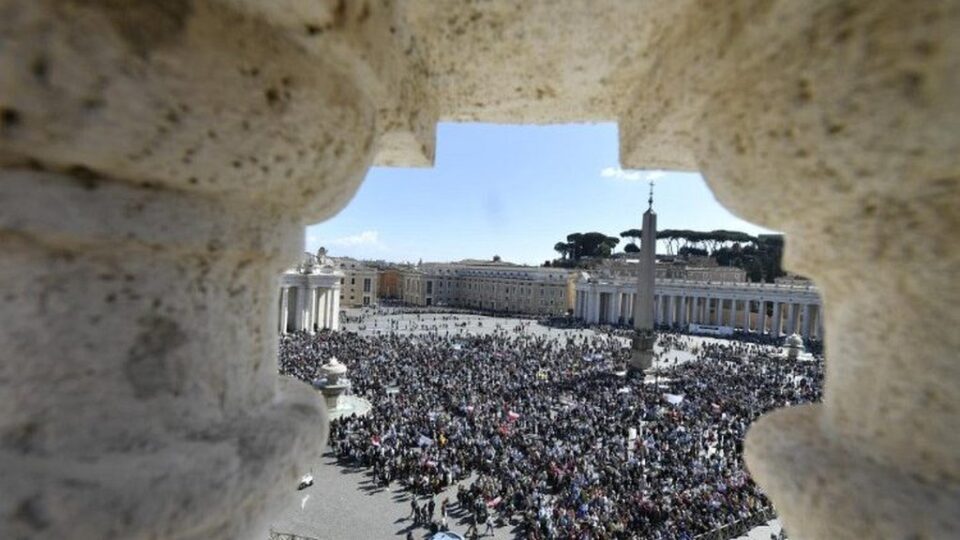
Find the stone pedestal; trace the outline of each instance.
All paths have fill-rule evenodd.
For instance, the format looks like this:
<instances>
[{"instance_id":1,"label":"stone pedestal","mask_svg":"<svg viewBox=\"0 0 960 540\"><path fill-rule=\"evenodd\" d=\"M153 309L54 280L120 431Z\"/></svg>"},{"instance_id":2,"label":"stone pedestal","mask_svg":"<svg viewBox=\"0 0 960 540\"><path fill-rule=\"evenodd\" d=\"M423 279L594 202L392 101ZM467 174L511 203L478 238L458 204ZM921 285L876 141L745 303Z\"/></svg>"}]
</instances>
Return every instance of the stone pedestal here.
<instances>
[{"instance_id":1,"label":"stone pedestal","mask_svg":"<svg viewBox=\"0 0 960 540\"><path fill-rule=\"evenodd\" d=\"M309 54L273 26L216 2L2 2L0 68L0 297L0 515L0 538L264 538L270 514L322 454L327 422L323 402L309 386L277 376L277 276L302 250L304 222L324 218L348 200L372 160L373 118L369 103L346 72Z\"/></svg>"},{"instance_id":2,"label":"stone pedestal","mask_svg":"<svg viewBox=\"0 0 960 540\"><path fill-rule=\"evenodd\" d=\"M319 453L326 437L324 410L307 385L279 379L276 370L276 274L284 257L301 241L300 231L289 222L251 221L249 208L225 205L222 201L72 174L6 168L0 175L0 231L0 295L5 300L0 346L6 360L2 365L0 476L5 480L0 502L4 515L15 518L0 525L3 538L40 537L102 538L106 533L127 538L150 534L186 538L205 536L237 537L263 528L262 518Z\"/></svg>"},{"instance_id":3,"label":"stone pedestal","mask_svg":"<svg viewBox=\"0 0 960 540\"><path fill-rule=\"evenodd\" d=\"M705 107L698 155L707 179L721 202L750 221L786 232L784 267L816 280L824 305L826 373L823 403L770 412L753 425L745 443L745 461L752 475L772 500L791 539L953 538L960 529L960 424L960 309L960 248L955 236L960 228L960 92L956 92L960 37L952 30L960 20L956 1L905 5L895 2L816 3L816 10L790 2L772 3L761 19L751 18L749 31L725 54L731 74L713 89Z\"/></svg>"},{"instance_id":4,"label":"stone pedestal","mask_svg":"<svg viewBox=\"0 0 960 540\"><path fill-rule=\"evenodd\" d=\"M654 345L656 340L656 335L654 331L649 330L637 331L637 335L633 337L631 345L631 354L628 367L632 370L641 372L651 368L653 364Z\"/></svg>"}]
</instances>

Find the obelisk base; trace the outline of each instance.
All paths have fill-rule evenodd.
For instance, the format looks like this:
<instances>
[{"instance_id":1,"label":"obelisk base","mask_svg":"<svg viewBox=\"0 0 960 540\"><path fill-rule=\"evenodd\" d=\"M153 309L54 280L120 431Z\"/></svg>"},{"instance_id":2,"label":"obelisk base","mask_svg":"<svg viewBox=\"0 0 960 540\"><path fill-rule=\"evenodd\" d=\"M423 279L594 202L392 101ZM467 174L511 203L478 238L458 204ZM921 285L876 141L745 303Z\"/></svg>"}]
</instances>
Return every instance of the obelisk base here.
<instances>
[{"instance_id":1,"label":"obelisk base","mask_svg":"<svg viewBox=\"0 0 960 540\"><path fill-rule=\"evenodd\" d=\"M653 346L656 339L655 333L650 330L638 330L632 341L631 354L628 366L631 371L644 371L651 368L653 364Z\"/></svg>"}]
</instances>

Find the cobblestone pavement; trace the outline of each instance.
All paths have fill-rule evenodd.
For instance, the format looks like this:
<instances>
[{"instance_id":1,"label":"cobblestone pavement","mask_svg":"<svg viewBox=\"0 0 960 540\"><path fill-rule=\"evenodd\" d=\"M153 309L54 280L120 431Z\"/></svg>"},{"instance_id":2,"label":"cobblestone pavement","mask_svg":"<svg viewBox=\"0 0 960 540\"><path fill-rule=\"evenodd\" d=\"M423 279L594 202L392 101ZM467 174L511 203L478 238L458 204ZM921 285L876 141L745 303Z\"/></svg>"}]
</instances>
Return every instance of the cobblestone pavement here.
<instances>
[{"instance_id":1,"label":"cobblestone pavement","mask_svg":"<svg viewBox=\"0 0 960 540\"><path fill-rule=\"evenodd\" d=\"M410 513L410 494L400 489L398 483L393 483L390 489L376 487L365 470L338 466L332 454L328 453L319 468L313 472L315 484L291 497L290 505L272 527L276 532L291 533L320 540L347 540L404 538L408 531L412 531L415 538L429 538L427 530L421 527L412 528L412 520L407 518ZM453 485L443 494L436 496L439 516L439 504L445 495L449 497L452 505L449 519L451 531L464 534L468 526L466 522L459 523L459 518L463 517L456 505L456 489ZM497 540L515 538L508 526L496 530L496 534L485 538ZM419 497L421 505L427 498ZM463 481L466 486L472 479Z\"/></svg>"}]
</instances>

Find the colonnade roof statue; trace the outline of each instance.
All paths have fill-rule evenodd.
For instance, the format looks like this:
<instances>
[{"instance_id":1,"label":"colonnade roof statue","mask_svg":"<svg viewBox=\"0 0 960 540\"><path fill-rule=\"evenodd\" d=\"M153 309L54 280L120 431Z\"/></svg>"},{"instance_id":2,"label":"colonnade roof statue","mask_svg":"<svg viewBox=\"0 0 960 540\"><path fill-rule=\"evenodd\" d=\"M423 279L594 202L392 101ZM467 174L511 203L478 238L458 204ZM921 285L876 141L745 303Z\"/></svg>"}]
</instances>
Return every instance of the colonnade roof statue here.
<instances>
[{"instance_id":1,"label":"colonnade roof statue","mask_svg":"<svg viewBox=\"0 0 960 540\"><path fill-rule=\"evenodd\" d=\"M960 0L568 1L360 1L190 0L150 1L0 0L0 175L0 410L0 538L259 538L290 485L319 459L325 442L325 416L315 391L277 376L277 275L296 261L303 244L303 226L333 216L351 199L371 165L431 166L438 120L519 123L618 122L620 166L701 171L719 201L740 217L786 234L785 268L816 280L824 297L827 364L823 403L776 411L754 423L745 443L745 461L793 537L804 538L953 538L960 530L960 287L960 222Z\"/></svg>"}]
</instances>

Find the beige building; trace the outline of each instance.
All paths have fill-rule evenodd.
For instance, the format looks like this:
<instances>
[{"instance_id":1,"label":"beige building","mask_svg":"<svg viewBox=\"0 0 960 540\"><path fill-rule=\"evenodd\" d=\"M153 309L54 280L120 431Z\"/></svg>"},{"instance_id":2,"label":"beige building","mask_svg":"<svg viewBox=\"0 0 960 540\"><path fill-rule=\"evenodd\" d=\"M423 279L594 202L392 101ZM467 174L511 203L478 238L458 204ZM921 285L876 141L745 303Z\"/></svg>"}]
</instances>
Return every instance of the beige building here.
<instances>
[{"instance_id":1,"label":"beige building","mask_svg":"<svg viewBox=\"0 0 960 540\"><path fill-rule=\"evenodd\" d=\"M423 306L440 306L459 307L540 315L562 315L572 309L574 274L564 269L533 267L496 262L464 261L459 263L446 263L424 264L402 270L401 275L402 298L406 303Z\"/></svg>"},{"instance_id":2,"label":"beige building","mask_svg":"<svg viewBox=\"0 0 960 540\"><path fill-rule=\"evenodd\" d=\"M387 299L401 299L401 275L400 270L396 267L391 266L378 268L377 297Z\"/></svg>"},{"instance_id":3,"label":"beige building","mask_svg":"<svg viewBox=\"0 0 960 540\"><path fill-rule=\"evenodd\" d=\"M668 256L665 260L657 260L656 269L656 279L668 279L698 281L720 283L742 283L747 281L746 271L741 268L730 266L720 266L710 259L705 257L689 261L677 259L672 261ZM634 257L604 260L596 270L588 270L588 272L600 272L603 276L614 277L637 277L639 268L638 259Z\"/></svg>"},{"instance_id":4,"label":"beige building","mask_svg":"<svg viewBox=\"0 0 960 540\"><path fill-rule=\"evenodd\" d=\"M377 292L378 284L378 270L352 258L343 257L334 259L334 266L344 275L341 279L341 289L340 304L344 307L358 307L376 305L378 296Z\"/></svg>"}]
</instances>

